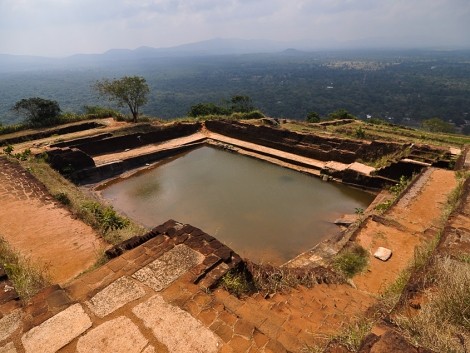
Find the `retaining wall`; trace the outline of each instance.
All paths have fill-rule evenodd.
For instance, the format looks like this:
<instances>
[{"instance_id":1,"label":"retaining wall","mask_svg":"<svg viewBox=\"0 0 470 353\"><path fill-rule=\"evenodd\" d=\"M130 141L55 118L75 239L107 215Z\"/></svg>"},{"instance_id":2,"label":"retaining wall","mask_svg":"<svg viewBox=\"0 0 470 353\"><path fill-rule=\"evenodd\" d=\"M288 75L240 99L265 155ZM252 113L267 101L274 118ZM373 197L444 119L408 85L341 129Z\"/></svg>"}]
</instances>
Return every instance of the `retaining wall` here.
<instances>
[{"instance_id":1,"label":"retaining wall","mask_svg":"<svg viewBox=\"0 0 470 353\"><path fill-rule=\"evenodd\" d=\"M375 141L371 142L356 140L333 137L325 137L317 135L297 133L282 129L277 129L264 126L258 126L237 122L222 120L210 120L205 123L206 127L211 131L242 140L281 150L287 152L323 161L336 161L349 164L354 162L359 159L366 160L374 160L383 155L397 152L405 149L407 145L390 142Z\"/></svg>"},{"instance_id":2,"label":"retaining wall","mask_svg":"<svg viewBox=\"0 0 470 353\"><path fill-rule=\"evenodd\" d=\"M87 141L83 143L74 146L91 156L95 156L103 154L114 153L147 145L190 135L200 130L202 126L200 123L178 123L168 126L163 126L155 127L155 131L144 133L135 133L127 135L106 138L95 141Z\"/></svg>"}]
</instances>

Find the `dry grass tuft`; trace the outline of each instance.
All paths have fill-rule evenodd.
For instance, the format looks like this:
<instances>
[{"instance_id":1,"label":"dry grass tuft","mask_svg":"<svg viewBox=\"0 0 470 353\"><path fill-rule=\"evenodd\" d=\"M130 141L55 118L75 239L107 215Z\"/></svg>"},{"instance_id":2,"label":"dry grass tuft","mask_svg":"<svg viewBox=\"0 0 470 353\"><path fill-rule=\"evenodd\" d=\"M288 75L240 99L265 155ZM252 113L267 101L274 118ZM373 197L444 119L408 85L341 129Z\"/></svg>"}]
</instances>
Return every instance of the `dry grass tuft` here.
<instances>
[{"instance_id":1,"label":"dry grass tuft","mask_svg":"<svg viewBox=\"0 0 470 353\"><path fill-rule=\"evenodd\" d=\"M12 249L6 241L0 237L0 263L4 268L9 278L12 282L18 294L22 300L26 301L42 289L50 285L50 280L45 267L41 268L32 263L32 261L22 256Z\"/></svg>"},{"instance_id":2,"label":"dry grass tuft","mask_svg":"<svg viewBox=\"0 0 470 353\"><path fill-rule=\"evenodd\" d=\"M424 304L415 316L405 316L401 315L395 318L396 323L400 329L401 333L416 345L424 346L437 352L467 353L470 349L470 266L466 263L447 258L437 259L430 271L428 277L435 285L427 294L428 301Z\"/></svg>"}]
</instances>

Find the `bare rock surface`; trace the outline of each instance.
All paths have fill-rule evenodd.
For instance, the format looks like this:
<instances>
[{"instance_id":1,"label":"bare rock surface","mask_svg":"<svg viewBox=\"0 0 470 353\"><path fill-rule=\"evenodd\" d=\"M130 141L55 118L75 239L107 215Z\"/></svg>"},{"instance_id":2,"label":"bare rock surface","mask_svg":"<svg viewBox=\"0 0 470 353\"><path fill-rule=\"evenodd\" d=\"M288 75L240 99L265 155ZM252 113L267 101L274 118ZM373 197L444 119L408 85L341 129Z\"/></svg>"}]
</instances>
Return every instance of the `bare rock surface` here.
<instances>
[{"instance_id":1,"label":"bare rock surface","mask_svg":"<svg viewBox=\"0 0 470 353\"><path fill-rule=\"evenodd\" d=\"M90 318L84 311L80 304L74 304L68 308L27 332L21 338L26 353L53 353L66 345L87 330L92 324Z\"/></svg>"},{"instance_id":2,"label":"bare rock surface","mask_svg":"<svg viewBox=\"0 0 470 353\"><path fill-rule=\"evenodd\" d=\"M13 343L11 342L1 347L0 348L0 353L17 353L17 351Z\"/></svg>"},{"instance_id":3,"label":"bare rock surface","mask_svg":"<svg viewBox=\"0 0 470 353\"><path fill-rule=\"evenodd\" d=\"M133 277L145 284L154 290L159 291L166 287L184 273L195 265L199 264L204 260L204 256L186 246L181 244L166 253L158 259L154 261L134 274Z\"/></svg>"},{"instance_id":4,"label":"bare rock surface","mask_svg":"<svg viewBox=\"0 0 470 353\"><path fill-rule=\"evenodd\" d=\"M128 277L121 277L98 293L90 300L87 304L94 314L102 318L118 309L124 305L130 302L138 299L145 295L145 291L143 287L136 282Z\"/></svg>"},{"instance_id":5,"label":"bare rock surface","mask_svg":"<svg viewBox=\"0 0 470 353\"><path fill-rule=\"evenodd\" d=\"M16 310L1 318L0 319L0 341L2 341L6 339L10 335L18 328L21 322L21 310Z\"/></svg>"},{"instance_id":6,"label":"bare rock surface","mask_svg":"<svg viewBox=\"0 0 470 353\"><path fill-rule=\"evenodd\" d=\"M142 334L137 326L128 318L122 316L104 323L93 329L78 340L77 347L77 353L141 353L148 344L147 340Z\"/></svg>"},{"instance_id":7,"label":"bare rock surface","mask_svg":"<svg viewBox=\"0 0 470 353\"><path fill-rule=\"evenodd\" d=\"M215 353L219 351L220 340L211 330L207 328L199 321L194 318L187 312L173 305L166 303L160 295L156 295L147 301L135 307L132 311L138 318L142 320L147 328L151 329L157 340L166 345L170 353Z\"/></svg>"}]
</instances>

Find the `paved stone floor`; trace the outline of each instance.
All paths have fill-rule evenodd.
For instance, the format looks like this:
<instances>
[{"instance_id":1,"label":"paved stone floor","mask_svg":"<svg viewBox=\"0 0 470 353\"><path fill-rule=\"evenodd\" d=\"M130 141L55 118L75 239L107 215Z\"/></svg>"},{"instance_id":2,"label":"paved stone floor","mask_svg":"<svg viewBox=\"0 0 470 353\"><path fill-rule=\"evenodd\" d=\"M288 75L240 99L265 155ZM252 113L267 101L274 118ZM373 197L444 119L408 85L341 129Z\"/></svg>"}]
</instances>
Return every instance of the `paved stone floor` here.
<instances>
[{"instance_id":1,"label":"paved stone floor","mask_svg":"<svg viewBox=\"0 0 470 353\"><path fill-rule=\"evenodd\" d=\"M347 317L354 317L356 309L364 310L370 301L365 297L356 299L357 306L339 300L334 303L337 313L333 315L321 301L335 292L348 291L353 288L340 285L317 285L318 301L307 303L300 289L297 293L296 303L281 296L274 297L267 301L261 296L241 300L221 289L209 290L223 274L240 263L240 257L214 238L196 228L169 221L144 236L133 238L109 250L108 255L114 258L103 266L78 278L64 287L54 285L38 293L24 308L0 306L0 352L50 353L55 352L131 352L142 353L165 352L185 353L196 352L300 352L316 339L313 331L326 332L342 324ZM329 324L315 326L308 319L305 310L318 322L318 315Z\"/></svg>"}]
</instances>

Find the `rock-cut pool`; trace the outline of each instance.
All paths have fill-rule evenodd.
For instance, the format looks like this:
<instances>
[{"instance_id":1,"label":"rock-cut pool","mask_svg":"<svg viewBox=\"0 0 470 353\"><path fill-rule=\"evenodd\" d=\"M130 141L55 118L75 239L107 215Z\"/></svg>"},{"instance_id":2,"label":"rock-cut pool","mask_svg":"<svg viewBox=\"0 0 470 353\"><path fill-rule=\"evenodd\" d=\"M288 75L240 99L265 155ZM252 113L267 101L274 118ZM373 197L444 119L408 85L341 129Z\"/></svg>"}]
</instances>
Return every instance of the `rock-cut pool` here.
<instances>
[{"instance_id":1,"label":"rock-cut pool","mask_svg":"<svg viewBox=\"0 0 470 353\"><path fill-rule=\"evenodd\" d=\"M241 255L258 262L280 264L311 248L324 239L336 234L340 229L332 222L343 214L354 213L357 208L366 208L375 195L337 183L327 183L317 178L261 161L211 147L205 146L162 161L155 168L137 173L125 179L117 179L102 189L101 193L114 207L135 220L150 228L172 219L195 226L216 237Z\"/></svg>"}]
</instances>

